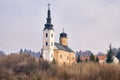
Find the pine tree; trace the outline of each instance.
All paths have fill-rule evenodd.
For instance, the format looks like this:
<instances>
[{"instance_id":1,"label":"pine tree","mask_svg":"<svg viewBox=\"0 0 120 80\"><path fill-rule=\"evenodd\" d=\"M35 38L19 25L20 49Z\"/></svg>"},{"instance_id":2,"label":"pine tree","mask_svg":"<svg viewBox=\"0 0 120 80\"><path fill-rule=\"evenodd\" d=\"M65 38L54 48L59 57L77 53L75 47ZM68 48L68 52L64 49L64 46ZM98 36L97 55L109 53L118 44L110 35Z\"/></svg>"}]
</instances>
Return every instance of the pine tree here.
<instances>
[{"instance_id":1,"label":"pine tree","mask_svg":"<svg viewBox=\"0 0 120 80\"><path fill-rule=\"evenodd\" d=\"M78 55L77 59L77 63L81 62L80 55Z\"/></svg>"},{"instance_id":2,"label":"pine tree","mask_svg":"<svg viewBox=\"0 0 120 80\"><path fill-rule=\"evenodd\" d=\"M97 56L96 61L97 62L99 62L99 58Z\"/></svg>"},{"instance_id":3,"label":"pine tree","mask_svg":"<svg viewBox=\"0 0 120 80\"><path fill-rule=\"evenodd\" d=\"M23 49L20 49L19 53L23 53Z\"/></svg>"},{"instance_id":4,"label":"pine tree","mask_svg":"<svg viewBox=\"0 0 120 80\"><path fill-rule=\"evenodd\" d=\"M113 62L113 57L114 53L112 51L111 44L110 47L108 48L110 48L108 52L106 62L109 63Z\"/></svg>"},{"instance_id":5,"label":"pine tree","mask_svg":"<svg viewBox=\"0 0 120 80\"><path fill-rule=\"evenodd\" d=\"M52 64L56 64L57 63L54 57L52 63Z\"/></svg>"},{"instance_id":6,"label":"pine tree","mask_svg":"<svg viewBox=\"0 0 120 80\"><path fill-rule=\"evenodd\" d=\"M90 61L96 62L95 61L95 56L96 55L92 54L90 56Z\"/></svg>"},{"instance_id":7,"label":"pine tree","mask_svg":"<svg viewBox=\"0 0 120 80\"><path fill-rule=\"evenodd\" d=\"M120 51L118 51L117 56L117 57L119 60L120 62Z\"/></svg>"},{"instance_id":8,"label":"pine tree","mask_svg":"<svg viewBox=\"0 0 120 80\"><path fill-rule=\"evenodd\" d=\"M42 54L39 56L42 60L43 59L43 55Z\"/></svg>"},{"instance_id":9,"label":"pine tree","mask_svg":"<svg viewBox=\"0 0 120 80\"><path fill-rule=\"evenodd\" d=\"M85 61L88 62L88 58L86 58Z\"/></svg>"}]
</instances>

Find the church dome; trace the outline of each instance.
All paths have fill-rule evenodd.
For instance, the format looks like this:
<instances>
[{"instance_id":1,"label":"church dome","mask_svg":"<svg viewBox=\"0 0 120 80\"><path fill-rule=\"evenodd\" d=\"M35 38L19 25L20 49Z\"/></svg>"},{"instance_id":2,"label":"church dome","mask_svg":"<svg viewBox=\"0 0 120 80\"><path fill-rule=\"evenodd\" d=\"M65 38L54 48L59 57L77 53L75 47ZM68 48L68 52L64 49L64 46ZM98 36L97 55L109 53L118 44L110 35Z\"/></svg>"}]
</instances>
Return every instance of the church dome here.
<instances>
[{"instance_id":1,"label":"church dome","mask_svg":"<svg viewBox=\"0 0 120 80\"><path fill-rule=\"evenodd\" d=\"M60 38L64 37L67 38L67 34L63 32L61 33L60 34Z\"/></svg>"}]
</instances>

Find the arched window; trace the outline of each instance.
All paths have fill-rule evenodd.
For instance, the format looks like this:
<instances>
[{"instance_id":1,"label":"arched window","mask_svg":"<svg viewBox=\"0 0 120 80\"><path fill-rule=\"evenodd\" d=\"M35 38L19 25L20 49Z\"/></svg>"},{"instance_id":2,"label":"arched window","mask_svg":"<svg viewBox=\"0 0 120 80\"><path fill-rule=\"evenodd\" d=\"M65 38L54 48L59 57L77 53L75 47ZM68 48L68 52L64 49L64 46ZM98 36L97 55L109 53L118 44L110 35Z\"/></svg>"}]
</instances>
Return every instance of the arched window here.
<instances>
[{"instance_id":1,"label":"arched window","mask_svg":"<svg viewBox=\"0 0 120 80\"><path fill-rule=\"evenodd\" d=\"M53 46L53 42L51 42L51 46Z\"/></svg>"},{"instance_id":2,"label":"arched window","mask_svg":"<svg viewBox=\"0 0 120 80\"><path fill-rule=\"evenodd\" d=\"M62 59L62 55L60 55L60 59Z\"/></svg>"},{"instance_id":3,"label":"arched window","mask_svg":"<svg viewBox=\"0 0 120 80\"><path fill-rule=\"evenodd\" d=\"M68 57L67 55L67 59L68 61Z\"/></svg>"},{"instance_id":4,"label":"arched window","mask_svg":"<svg viewBox=\"0 0 120 80\"><path fill-rule=\"evenodd\" d=\"M53 37L53 33L52 32L51 37Z\"/></svg>"},{"instance_id":5,"label":"arched window","mask_svg":"<svg viewBox=\"0 0 120 80\"><path fill-rule=\"evenodd\" d=\"M48 42L46 42L46 46L48 46Z\"/></svg>"},{"instance_id":6,"label":"arched window","mask_svg":"<svg viewBox=\"0 0 120 80\"><path fill-rule=\"evenodd\" d=\"M46 37L48 37L48 33L46 33Z\"/></svg>"}]
</instances>

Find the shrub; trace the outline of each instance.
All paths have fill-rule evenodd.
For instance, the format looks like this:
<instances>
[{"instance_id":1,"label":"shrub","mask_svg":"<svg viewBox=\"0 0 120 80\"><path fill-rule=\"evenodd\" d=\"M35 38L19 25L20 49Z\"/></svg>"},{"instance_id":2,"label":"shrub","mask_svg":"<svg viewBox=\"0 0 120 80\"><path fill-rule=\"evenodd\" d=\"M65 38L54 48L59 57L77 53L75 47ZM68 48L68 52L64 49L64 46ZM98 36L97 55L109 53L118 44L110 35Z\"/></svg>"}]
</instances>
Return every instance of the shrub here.
<instances>
[{"instance_id":1,"label":"shrub","mask_svg":"<svg viewBox=\"0 0 120 80\"><path fill-rule=\"evenodd\" d=\"M118 64L98 64L90 62L86 63L80 63L78 64L58 66L58 65L51 62L48 62L42 59L38 59L34 57L29 55L19 54L11 54L13 55L8 55L1 58L0 61L0 80L120 80L120 65Z\"/></svg>"}]
</instances>

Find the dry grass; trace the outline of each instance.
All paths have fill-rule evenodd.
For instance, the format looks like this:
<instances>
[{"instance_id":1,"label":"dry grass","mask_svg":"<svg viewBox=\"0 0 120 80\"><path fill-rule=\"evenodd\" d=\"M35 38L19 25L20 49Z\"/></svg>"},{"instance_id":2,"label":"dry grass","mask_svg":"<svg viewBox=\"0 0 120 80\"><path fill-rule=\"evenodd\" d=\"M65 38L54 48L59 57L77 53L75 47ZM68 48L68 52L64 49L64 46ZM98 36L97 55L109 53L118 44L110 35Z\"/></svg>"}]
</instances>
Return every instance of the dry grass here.
<instances>
[{"instance_id":1,"label":"dry grass","mask_svg":"<svg viewBox=\"0 0 120 80\"><path fill-rule=\"evenodd\" d=\"M2 57L0 57L0 80L120 80L120 66L118 63L117 65L113 64L107 64L89 63L90 62L84 63L74 64L70 66L68 65L58 66L57 64L53 64L43 60L39 60L29 55L21 54L13 54L15 55L10 55Z\"/></svg>"}]
</instances>

